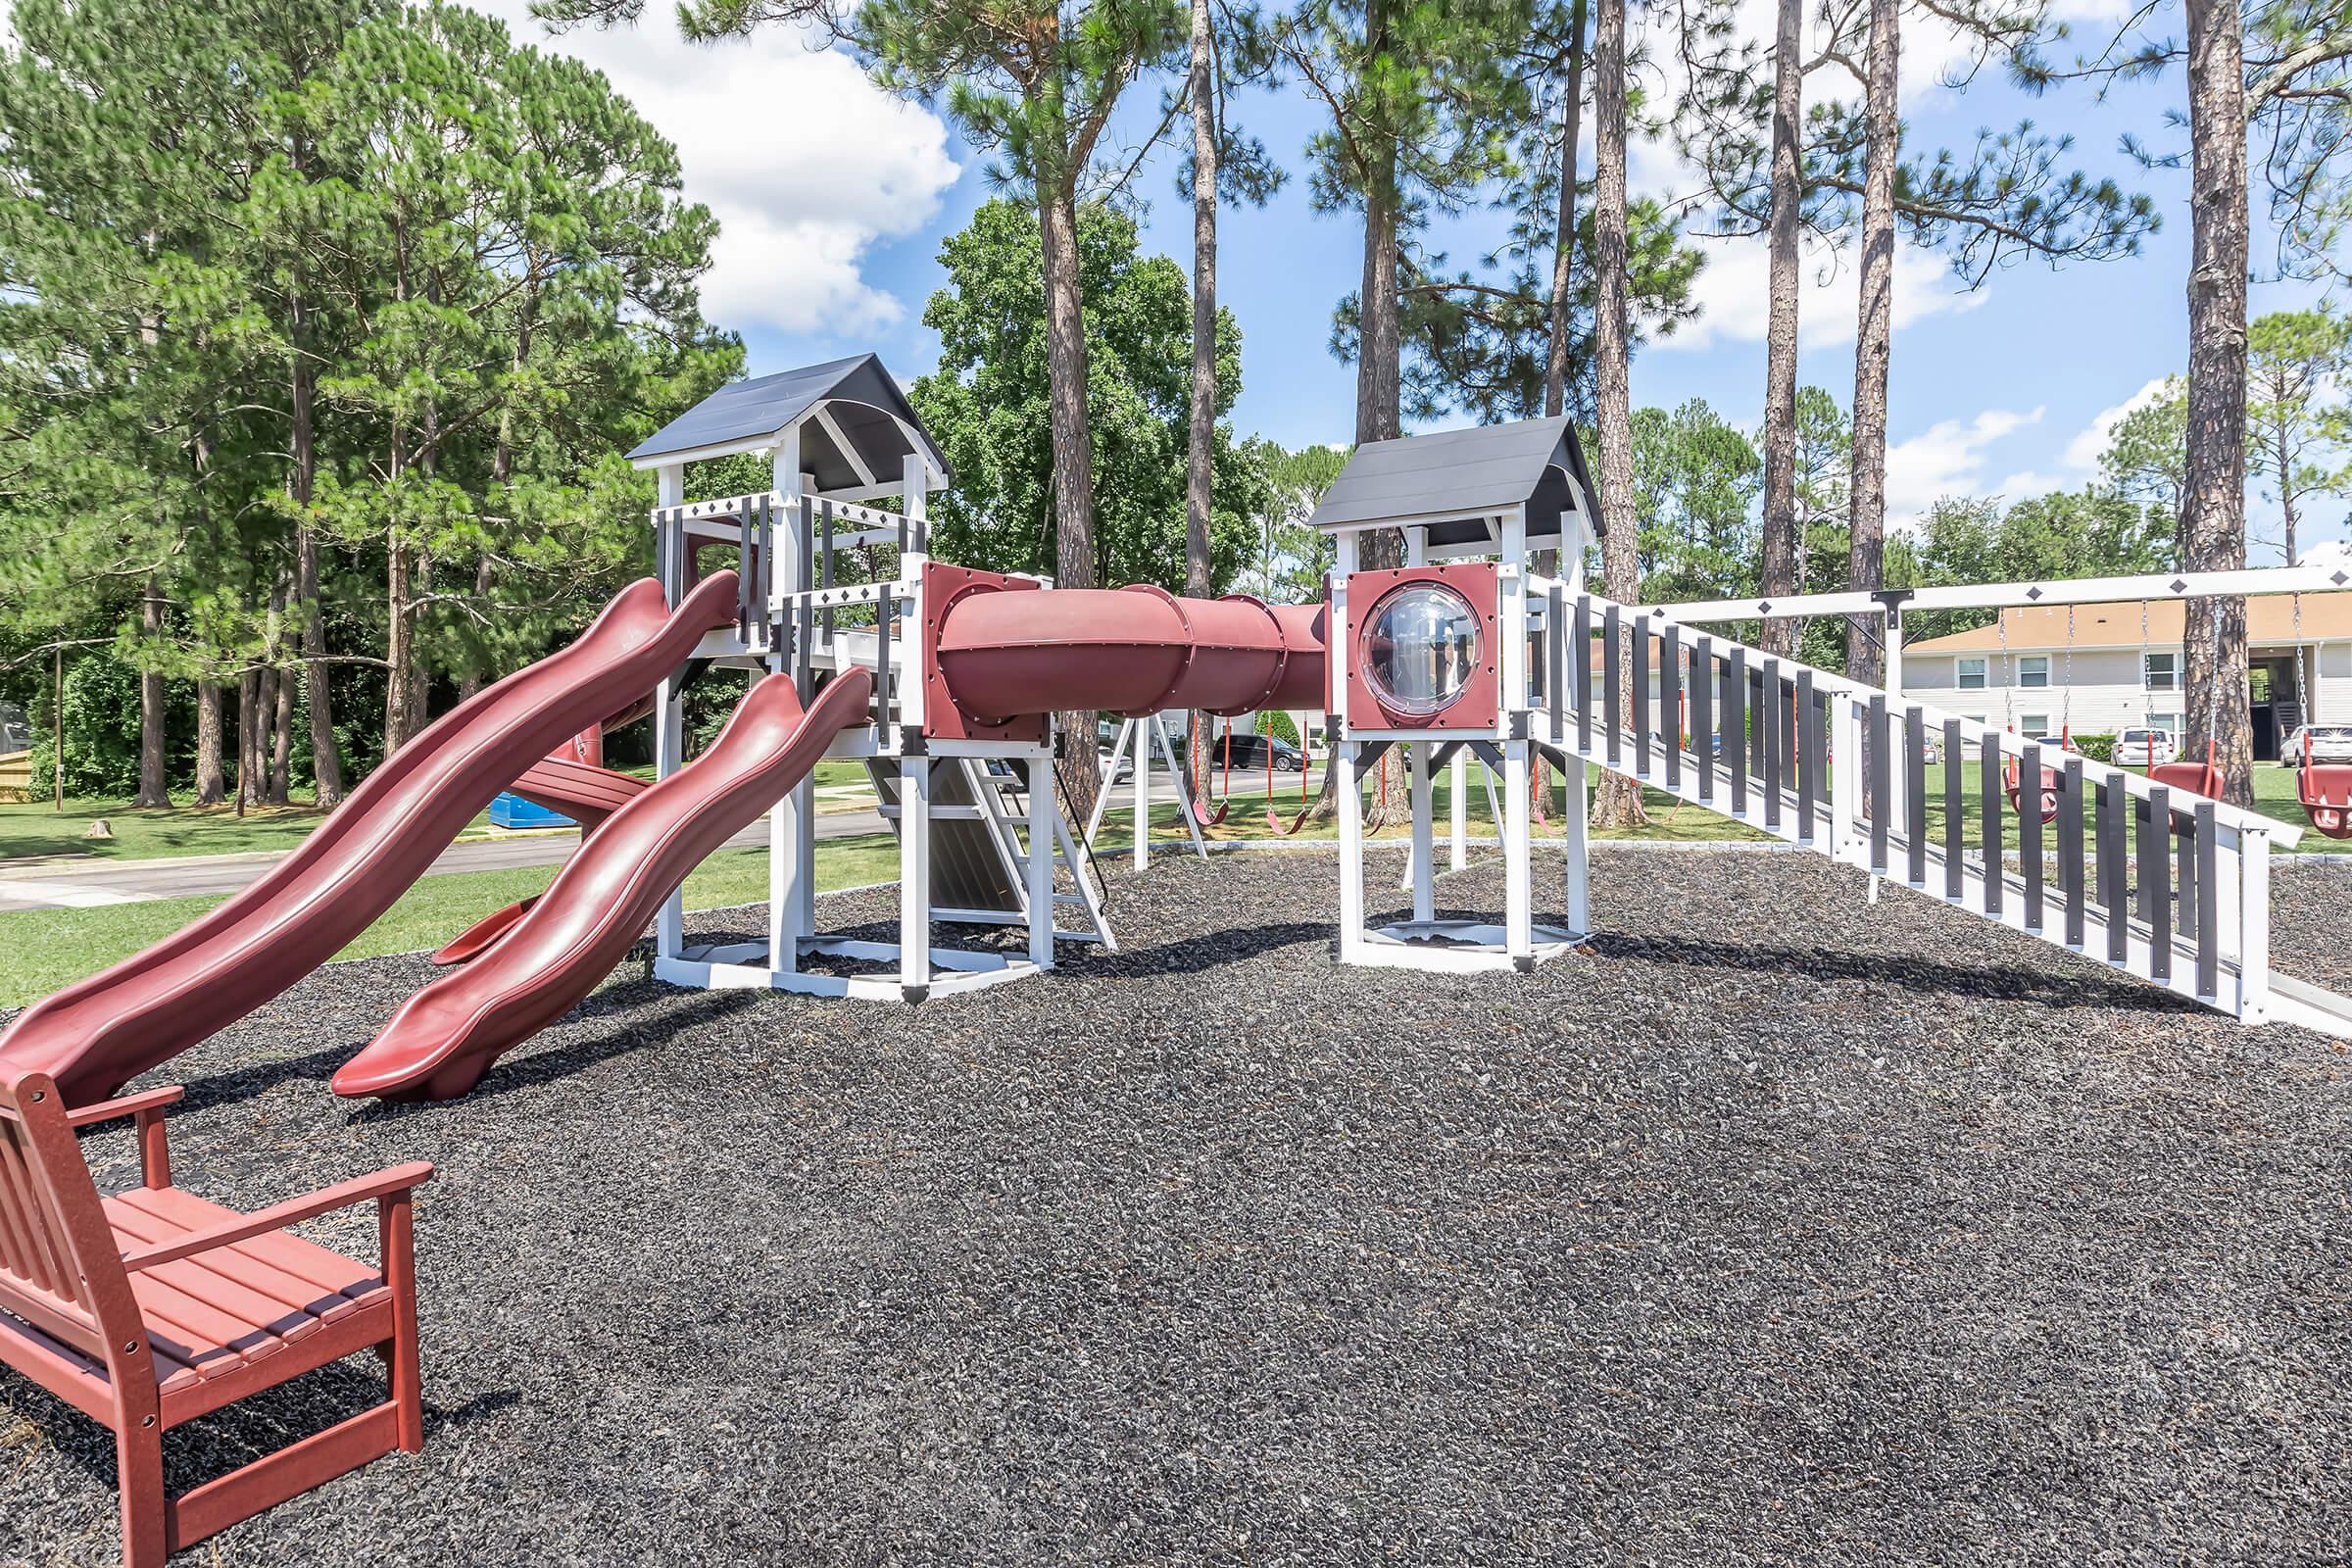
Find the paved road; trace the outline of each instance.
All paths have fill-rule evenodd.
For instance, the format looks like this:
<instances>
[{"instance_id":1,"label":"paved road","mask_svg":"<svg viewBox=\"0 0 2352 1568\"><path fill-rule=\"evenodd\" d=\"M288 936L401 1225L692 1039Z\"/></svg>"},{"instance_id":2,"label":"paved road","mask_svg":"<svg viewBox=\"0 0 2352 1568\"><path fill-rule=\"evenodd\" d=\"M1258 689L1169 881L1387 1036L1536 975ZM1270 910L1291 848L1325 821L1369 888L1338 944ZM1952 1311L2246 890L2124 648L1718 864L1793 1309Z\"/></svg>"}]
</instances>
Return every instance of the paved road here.
<instances>
[{"instance_id":1,"label":"paved road","mask_svg":"<svg viewBox=\"0 0 2352 1568\"><path fill-rule=\"evenodd\" d=\"M133 903L191 896L225 896L243 889L283 857L281 852L120 861L51 861L0 866L0 911ZM467 841L451 845L426 871L428 875L495 870L556 863L567 858L579 840L576 832ZM819 839L858 837L886 831L885 821L870 809L820 814L817 829ZM766 841L763 821L729 841L732 846L760 847Z\"/></svg>"},{"instance_id":2,"label":"paved road","mask_svg":"<svg viewBox=\"0 0 2352 1568\"><path fill-rule=\"evenodd\" d=\"M281 858L286 851L129 860L63 858L0 864L0 912L134 903L192 896L225 896L242 890ZM496 870L557 863L567 858L578 841L576 833L565 833L474 840L451 845L430 866L427 875ZM885 819L870 809L820 813L817 832L820 839L858 837L887 831ZM1231 794L1238 798L1262 798L1265 792L1263 771L1235 775ZM1164 774L1154 769L1150 791L1154 805L1170 804L1176 797ZM729 840L730 846L760 847L766 840L762 822ZM1111 801L1113 810L1127 809L1132 804L1132 780L1122 780ZM1277 795L1291 795L1299 787L1298 774L1277 773Z\"/></svg>"}]
</instances>

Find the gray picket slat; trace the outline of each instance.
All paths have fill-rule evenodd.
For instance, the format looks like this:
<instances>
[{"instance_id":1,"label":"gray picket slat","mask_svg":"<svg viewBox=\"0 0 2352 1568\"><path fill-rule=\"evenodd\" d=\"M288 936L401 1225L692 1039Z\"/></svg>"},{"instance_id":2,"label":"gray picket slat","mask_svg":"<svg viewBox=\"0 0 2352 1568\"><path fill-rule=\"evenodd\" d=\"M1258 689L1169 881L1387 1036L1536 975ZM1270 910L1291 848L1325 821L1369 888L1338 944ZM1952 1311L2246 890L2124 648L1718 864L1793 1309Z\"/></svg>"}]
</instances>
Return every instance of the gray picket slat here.
<instances>
[{"instance_id":1,"label":"gray picket slat","mask_svg":"<svg viewBox=\"0 0 2352 1568\"><path fill-rule=\"evenodd\" d=\"M1888 869L1889 820L1892 811L1891 791L1891 759L1888 753L1889 731L1887 701L1884 694L1873 696L1870 702L1868 751L1868 784L1870 796L1872 859L1873 869L1883 873Z\"/></svg>"},{"instance_id":2,"label":"gray picket slat","mask_svg":"<svg viewBox=\"0 0 2352 1568\"><path fill-rule=\"evenodd\" d=\"M1592 621L1590 595L1580 595L1576 604L1573 638L1575 659L1571 677L1574 683L1580 752L1589 756L1592 748Z\"/></svg>"},{"instance_id":3,"label":"gray picket slat","mask_svg":"<svg viewBox=\"0 0 2352 1568\"><path fill-rule=\"evenodd\" d=\"M2160 786L2151 793L2145 816L2141 817L2137 859L2140 882L2140 916L2150 932L2150 977L2159 981L2171 979L2173 923L2169 875L2171 824L2170 790Z\"/></svg>"},{"instance_id":4,"label":"gray picket slat","mask_svg":"<svg viewBox=\"0 0 2352 1568\"><path fill-rule=\"evenodd\" d=\"M1680 786L1683 741L1682 701L1683 679L1680 664L1679 628L1670 623L1662 628L1659 640L1660 698L1658 731L1663 742L1665 782L1670 791Z\"/></svg>"},{"instance_id":5,"label":"gray picket slat","mask_svg":"<svg viewBox=\"0 0 2352 1568\"><path fill-rule=\"evenodd\" d=\"M1634 772L1639 777L1646 778L1650 772L1651 726L1650 721L1649 633L1645 624L1637 616L1627 629L1632 642L1631 671L1634 758Z\"/></svg>"},{"instance_id":6,"label":"gray picket slat","mask_svg":"<svg viewBox=\"0 0 2352 1568\"><path fill-rule=\"evenodd\" d=\"M2029 746L2021 780L2021 805L2017 813L2023 886L2023 909L2026 930L2038 933L2043 927L2042 817L2041 813L2042 747L2037 741Z\"/></svg>"},{"instance_id":7,"label":"gray picket slat","mask_svg":"<svg viewBox=\"0 0 2352 1568\"><path fill-rule=\"evenodd\" d=\"M1799 672L1794 685L1795 721L1791 743L1794 748L1798 798L1797 834L1799 843L1811 843L1816 839L1815 825L1818 814L1817 803L1822 793L1821 746L1816 710L1812 674L1809 669Z\"/></svg>"},{"instance_id":8,"label":"gray picket slat","mask_svg":"<svg viewBox=\"0 0 2352 1568\"><path fill-rule=\"evenodd\" d=\"M1712 804L1714 794L1716 727L1713 701L1717 683L1712 639L1703 633L1694 637L1690 657L1690 692L1692 716L1691 741L1693 760L1697 770L1697 797L1702 804Z\"/></svg>"},{"instance_id":9,"label":"gray picket slat","mask_svg":"<svg viewBox=\"0 0 2352 1568\"><path fill-rule=\"evenodd\" d=\"M2079 951L2085 943L2087 880L2083 853L2083 765L2081 757L2069 757L2061 770L2061 803L2058 820L2058 858L2064 909L2064 937L2067 945Z\"/></svg>"},{"instance_id":10,"label":"gray picket slat","mask_svg":"<svg viewBox=\"0 0 2352 1568\"><path fill-rule=\"evenodd\" d=\"M2209 800L2199 802L2194 813L2197 868L2197 991L2200 999L2217 1000L2220 995L2220 953L2218 906L2218 827L2215 804Z\"/></svg>"},{"instance_id":11,"label":"gray picket slat","mask_svg":"<svg viewBox=\"0 0 2352 1568\"><path fill-rule=\"evenodd\" d=\"M1777 828L1781 823L1782 765L1783 749L1777 738L1785 726L1778 660L1768 659L1763 663L1761 700L1757 717L1763 763L1761 777L1766 826Z\"/></svg>"},{"instance_id":12,"label":"gray picket slat","mask_svg":"<svg viewBox=\"0 0 2352 1568\"><path fill-rule=\"evenodd\" d=\"M2193 833L2176 835L2177 876L2177 931L2184 939L2195 941L2198 935L2197 919L2199 879L2197 873L2196 841Z\"/></svg>"},{"instance_id":13,"label":"gray picket slat","mask_svg":"<svg viewBox=\"0 0 2352 1568\"><path fill-rule=\"evenodd\" d=\"M1945 798L1944 831L1945 892L1948 899L1957 903L1963 898L1966 820L1963 780L1966 763L1960 720L1946 719L1943 728L1944 780Z\"/></svg>"},{"instance_id":14,"label":"gray picket slat","mask_svg":"<svg viewBox=\"0 0 2352 1568\"><path fill-rule=\"evenodd\" d=\"M1722 708L1721 726L1725 741L1724 752L1733 811L1737 816L1746 811L1750 768L1748 686L1744 645L1734 644L1724 662L1722 672Z\"/></svg>"},{"instance_id":15,"label":"gray picket slat","mask_svg":"<svg viewBox=\"0 0 2352 1568\"><path fill-rule=\"evenodd\" d=\"M1607 761L1612 769L1622 769L1621 735L1624 724L1622 678L1620 666L1622 612L1616 605L1610 605L1603 614L1603 656L1604 720Z\"/></svg>"},{"instance_id":16,"label":"gray picket slat","mask_svg":"<svg viewBox=\"0 0 2352 1568\"><path fill-rule=\"evenodd\" d=\"M1998 735L1988 730L1980 742L1981 808L1984 864L1984 904L1986 913L1998 915L2002 906L2002 872L2004 834L2002 823L2002 763Z\"/></svg>"},{"instance_id":17,"label":"gray picket slat","mask_svg":"<svg viewBox=\"0 0 2352 1568\"><path fill-rule=\"evenodd\" d=\"M1925 716L1921 709L1913 707L1907 710L1905 720L1907 806L1906 841L1908 881L1916 887L1925 885L1928 825L1926 779L1927 743Z\"/></svg>"},{"instance_id":18,"label":"gray picket slat","mask_svg":"<svg viewBox=\"0 0 2352 1568\"><path fill-rule=\"evenodd\" d=\"M2099 784L2097 806L2100 860L2107 935L2107 956L2111 961L2124 961L2129 957L2130 912L2127 859L2126 819L2128 796L2119 777L2110 775Z\"/></svg>"},{"instance_id":19,"label":"gray picket slat","mask_svg":"<svg viewBox=\"0 0 2352 1568\"><path fill-rule=\"evenodd\" d=\"M1550 720L1551 739L1556 743L1564 742L1566 625L1562 588L1555 584L1548 590L1545 608L1545 634L1546 677L1544 683L1544 698Z\"/></svg>"}]
</instances>

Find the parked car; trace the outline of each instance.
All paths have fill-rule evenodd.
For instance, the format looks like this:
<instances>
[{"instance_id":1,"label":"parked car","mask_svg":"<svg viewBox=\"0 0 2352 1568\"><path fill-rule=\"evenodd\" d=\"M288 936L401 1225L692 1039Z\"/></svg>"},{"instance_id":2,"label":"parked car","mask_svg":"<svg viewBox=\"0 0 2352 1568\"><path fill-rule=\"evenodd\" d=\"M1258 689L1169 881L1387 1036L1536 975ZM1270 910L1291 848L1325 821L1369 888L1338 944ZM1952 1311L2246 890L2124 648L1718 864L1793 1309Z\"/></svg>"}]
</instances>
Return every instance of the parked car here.
<instances>
[{"instance_id":1,"label":"parked car","mask_svg":"<svg viewBox=\"0 0 2352 1568\"><path fill-rule=\"evenodd\" d=\"M24 710L17 705L10 703L0 703L0 757L27 751L31 745L31 732Z\"/></svg>"},{"instance_id":2,"label":"parked car","mask_svg":"<svg viewBox=\"0 0 2352 1568\"><path fill-rule=\"evenodd\" d=\"M1235 733L1231 737L1231 766L1236 769L1263 769L1266 765L1268 745L1272 748L1274 768L1282 771L1304 772L1307 760L1295 745L1278 737ZM1226 761L1226 738L1221 736L1206 747L1206 759L1210 767L1222 767Z\"/></svg>"},{"instance_id":3,"label":"parked car","mask_svg":"<svg viewBox=\"0 0 2352 1568\"><path fill-rule=\"evenodd\" d=\"M2289 766L2300 767L2305 759L2307 737L2310 760L2317 763L2352 763L2352 724L2308 724L2299 727L2288 737L2282 760Z\"/></svg>"},{"instance_id":4,"label":"parked car","mask_svg":"<svg viewBox=\"0 0 2352 1568\"><path fill-rule=\"evenodd\" d=\"M2117 766L2148 768L2172 762L2178 756L2177 743L2168 731L2157 728L2125 728L2117 734L2111 759Z\"/></svg>"}]
</instances>

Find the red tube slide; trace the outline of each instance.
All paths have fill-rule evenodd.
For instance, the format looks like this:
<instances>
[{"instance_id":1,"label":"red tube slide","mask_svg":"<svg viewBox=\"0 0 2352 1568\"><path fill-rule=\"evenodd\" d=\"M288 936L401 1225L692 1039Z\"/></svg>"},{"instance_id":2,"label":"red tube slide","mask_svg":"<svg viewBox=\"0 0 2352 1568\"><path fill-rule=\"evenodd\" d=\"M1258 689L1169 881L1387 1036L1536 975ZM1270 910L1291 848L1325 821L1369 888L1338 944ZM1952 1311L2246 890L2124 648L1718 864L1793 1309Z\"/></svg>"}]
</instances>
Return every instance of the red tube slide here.
<instances>
[{"instance_id":1,"label":"red tube slide","mask_svg":"<svg viewBox=\"0 0 2352 1568\"><path fill-rule=\"evenodd\" d=\"M595 988L638 940L663 901L701 861L806 777L838 731L867 721L872 687L868 671L852 668L833 681L804 713L789 675L770 675L755 685L712 746L680 771L653 785L612 814L577 851L535 904L486 955L412 996L374 1040L333 1075L336 1094L393 1099L446 1099L466 1093L496 1057L563 1015Z\"/></svg>"},{"instance_id":2,"label":"red tube slide","mask_svg":"<svg viewBox=\"0 0 2352 1568\"><path fill-rule=\"evenodd\" d=\"M72 1104L91 1103L283 992L368 927L505 786L569 735L638 699L686 662L704 633L734 620L736 588L733 573L720 573L700 584L673 614L652 579L630 584L571 645L483 690L406 744L292 853L256 883L163 942L29 1007L0 1038L0 1062L52 1074Z\"/></svg>"},{"instance_id":3,"label":"red tube slide","mask_svg":"<svg viewBox=\"0 0 2352 1568\"><path fill-rule=\"evenodd\" d=\"M956 706L977 723L999 724L1013 716L1064 710L1102 710L1130 716L1183 708L1233 715L1265 709L1325 710L1324 606L1270 606L1244 594L1209 600L1180 598L1155 587L1140 585L1123 589L975 593L956 598L948 610L937 643L937 664Z\"/></svg>"}]
</instances>

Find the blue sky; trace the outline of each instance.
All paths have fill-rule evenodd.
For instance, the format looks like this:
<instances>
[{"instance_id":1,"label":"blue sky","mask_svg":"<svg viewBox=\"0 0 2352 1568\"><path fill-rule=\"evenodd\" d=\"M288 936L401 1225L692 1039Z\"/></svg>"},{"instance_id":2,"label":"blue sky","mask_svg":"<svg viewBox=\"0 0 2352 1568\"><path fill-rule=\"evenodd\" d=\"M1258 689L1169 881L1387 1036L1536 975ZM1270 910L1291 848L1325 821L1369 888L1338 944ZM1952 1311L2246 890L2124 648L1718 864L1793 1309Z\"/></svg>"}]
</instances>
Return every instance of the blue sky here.
<instances>
[{"instance_id":1,"label":"blue sky","mask_svg":"<svg viewBox=\"0 0 2352 1568\"><path fill-rule=\"evenodd\" d=\"M599 64L681 148L689 194L711 205L725 228L707 297L713 318L745 334L754 373L872 348L903 377L931 369L938 346L919 321L925 298L942 282L938 247L989 196L982 156L925 108L884 98L840 54L813 52L787 34L709 49L684 45L658 5L632 33L568 35L550 44ZM1914 24L1905 42L1904 110L1912 145L1968 147L1982 127L2008 128L2022 119L2076 135L2075 162L2156 198L2164 223L2135 259L2060 267L2023 261L1969 293L1934 253L1907 250L1900 259L1890 406L1889 510L1898 524L1944 495L2025 495L2092 478L2106 421L2184 361L2188 215L2185 172L2140 169L2117 147L2127 129L2165 149L2180 138L2163 117L2180 101L2178 75L2120 89L2104 103L2082 88L2033 100L1989 74L1962 92L1938 79L1954 56L1949 42ZM1219 285L1244 333L1244 390L1234 421L1293 446L1349 438L1354 371L1326 351L1331 311L1360 274L1360 226L1349 218L1315 216L1297 177L1266 210L1224 213ZM1632 375L1636 403L1669 406L1696 396L1745 427L1758 421L1763 384L1764 257L1758 241L1705 241L1701 319L1638 356ZM1854 282L1850 256L1814 256L1808 263L1800 376L1851 401ZM1137 178L1147 202L1145 242L1190 266L1190 211L1174 190L1173 147ZM1317 113L1297 91L1249 94L1239 116L1295 172ZM1693 188L1669 146L1651 143L1633 160L1636 191L1672 197ZM1476 211L1439 225L1431 242L1466 261L1492 241L1500 218ZM1120 128L1132 140L1157 120L1159 84L1134 89ZM2059 0L2085 42L2113 16L2110 0ZM2255 313L2316 299L2297 283L2256 282ZM522 35L539 35L516 0L491 0ZM750 123L715 107L749 102L768 107ZM2339 507L2317 533L2342 538ZM1764 0L1746 0L1758 27L1768 15ZM1810 90L1827 93L1840 84L1825 73ZM2271 511L2254 498L2258 534ZM2258 223L2256 270L2268 261Z\"/></svg>"}]
</instances>

